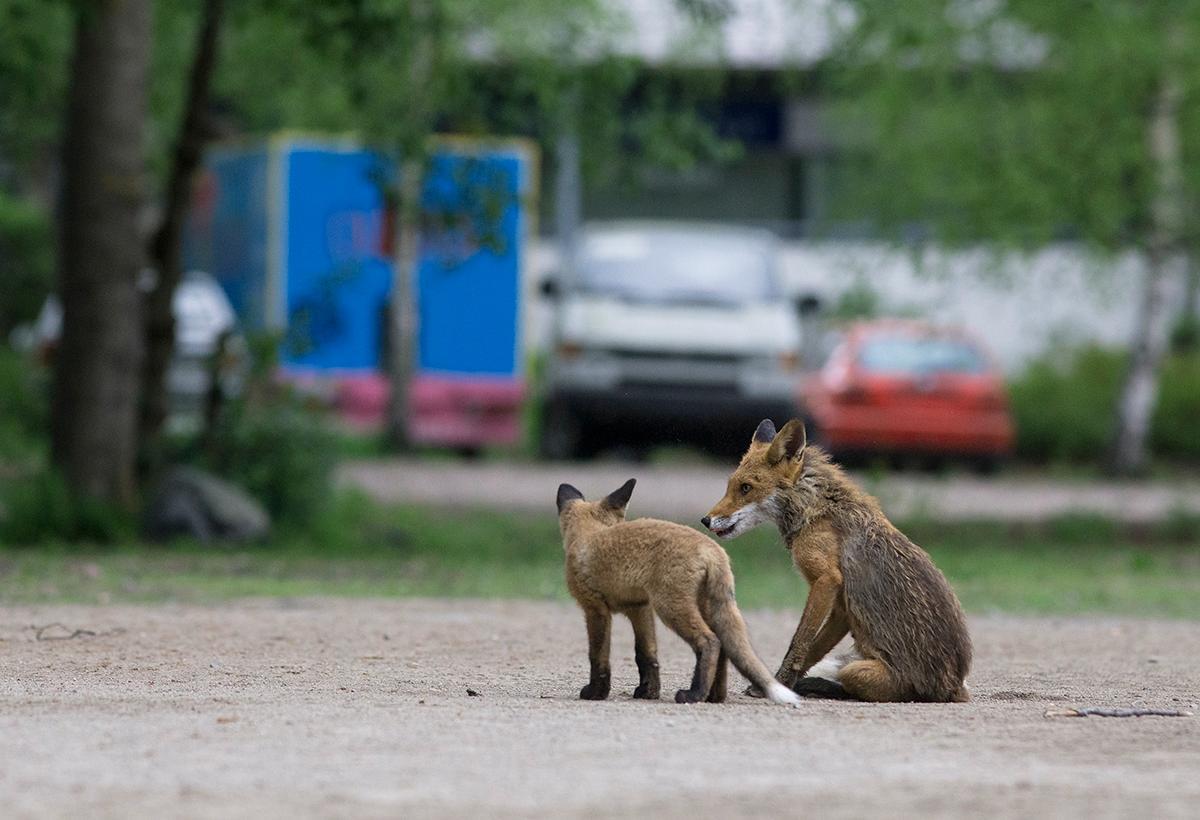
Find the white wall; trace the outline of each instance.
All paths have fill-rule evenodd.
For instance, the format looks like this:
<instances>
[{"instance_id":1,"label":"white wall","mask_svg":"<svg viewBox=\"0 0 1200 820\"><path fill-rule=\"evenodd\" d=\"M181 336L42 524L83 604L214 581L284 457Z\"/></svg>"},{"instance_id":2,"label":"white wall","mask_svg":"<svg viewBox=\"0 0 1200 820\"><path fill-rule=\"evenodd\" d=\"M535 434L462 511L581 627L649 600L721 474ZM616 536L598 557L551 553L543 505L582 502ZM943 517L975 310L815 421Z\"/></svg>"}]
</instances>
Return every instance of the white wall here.
<instances>
[{"instance_id":1,"label":"white wall","mask_svg":"<svg viewBox=\"0 0 1200 820\"><path fill-rule=\"evenodd\" d=\"M1037 253L1000 259L984 251L915 253L879 243L795 241L784 243L782 270L785 287L792 293L814 292L831 306L844 291L863 284L877 294L884 312L923 316L936 322L966 327L986 342L1006 370L1013 371L1057 340L1072 342L1095 341L1115 347L1129 342L1138 301L1141 261L1131 252L1110 260L1094 256L1071 244L1055 245ZM526 279L526 339L533 348L544 347L550 338L550 306L537 296L536 283L557 266L557 252L552 241L538 241L530 258L531 269Z\"/></svg>"}]
</instances>

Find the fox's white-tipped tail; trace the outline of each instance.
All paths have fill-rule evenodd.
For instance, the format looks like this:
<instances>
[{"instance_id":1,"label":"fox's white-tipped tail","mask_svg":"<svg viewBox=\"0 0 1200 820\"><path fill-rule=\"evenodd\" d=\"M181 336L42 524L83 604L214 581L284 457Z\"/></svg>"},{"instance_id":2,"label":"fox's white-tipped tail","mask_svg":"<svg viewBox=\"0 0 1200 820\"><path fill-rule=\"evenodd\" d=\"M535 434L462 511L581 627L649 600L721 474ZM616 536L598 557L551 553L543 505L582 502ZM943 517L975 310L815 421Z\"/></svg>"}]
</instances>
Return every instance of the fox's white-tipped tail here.
<instances>
[{"instance_id":1,"label":"fox's white-tipped tail","mask_svg":"<svg viewBox=\"0 0 1200 820\"><path fill-rule=\"evenodd\" d=\"M767 688L766 693L768 699L775 703L794 707L798 707L802 701L801 697L778 681L772 681Z\"/></svg>"}]
</instances>

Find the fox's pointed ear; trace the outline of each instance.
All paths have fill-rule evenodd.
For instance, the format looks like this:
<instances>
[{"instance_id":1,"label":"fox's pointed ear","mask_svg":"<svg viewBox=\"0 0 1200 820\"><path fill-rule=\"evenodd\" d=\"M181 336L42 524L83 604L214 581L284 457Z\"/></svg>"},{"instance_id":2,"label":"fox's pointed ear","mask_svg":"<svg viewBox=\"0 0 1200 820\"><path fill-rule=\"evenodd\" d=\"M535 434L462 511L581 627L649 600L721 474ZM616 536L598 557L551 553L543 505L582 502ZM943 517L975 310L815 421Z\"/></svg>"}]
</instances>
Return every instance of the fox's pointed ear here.
<instances>
[{"instance_id":1,"label":"fox's pointed ear","mask_svg":"<svg viewBox=\"0 0 1200 820\"><path fill-rule=\"evenodd\" d=\"M790 460L796 459L802 455L807 443L806 432L804 422L798 419L791 419L774 438L767 453L767 463L774 465L785 459Z\"/></svg>"},{"instance_id":2,"label":"fox's pointed ear","mask_svg":"<svg viewBox=\"0 0 1200 820\"><path fill-rule=\"evenodd\" d=\"M772 442L776 435L776 429L772 420L768 419L763 419L756 429L752 439L752 443L761 443L768 444Z\"/></svg>"},{"instance_id":3,"label":"fox's pointed ear","mask_svg":"<svg viewBox=\"0 0 1200 820\"><path fill-rule=\"evenodd\" d=\"M584 496L578 489L569 484L563 483L558 487L556 502L558 511L561 513L566 505L570 502L576 500L583 500Z\"/></svg>"},{"instance_id":4,"label":"fox's pointed ear","mask_svg":"<svg viewBox=\"0 0 1200 820\"><path fill-rule=\"evenodd\" d=\"M620 510L625 508L629 503L634 487L636 483L636 479L631 478L619 488L606 496L603 503L607 506L615 510Z\"/></svg>"}]
</instances>

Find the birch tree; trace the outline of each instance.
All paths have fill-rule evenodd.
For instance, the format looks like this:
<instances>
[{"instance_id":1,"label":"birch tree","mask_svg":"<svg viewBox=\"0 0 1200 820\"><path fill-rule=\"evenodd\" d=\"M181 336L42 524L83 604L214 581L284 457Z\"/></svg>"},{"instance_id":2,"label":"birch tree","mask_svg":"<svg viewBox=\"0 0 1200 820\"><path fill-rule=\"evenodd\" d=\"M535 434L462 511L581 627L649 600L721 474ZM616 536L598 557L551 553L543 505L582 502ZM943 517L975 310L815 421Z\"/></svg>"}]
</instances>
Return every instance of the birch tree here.
<instances>
[{"instance_id":1,"label":"birch tree","mask_svg":"<svg viewBox=\"0 0 1200 820\"><path fill-rule=\"evenodd\" d=\"M834 61L838 92L857 123L869 123L870 142L859 185L847 200L893 226L921 224L942 242L1031 248L1065 238L1101 255L1136 249L1144 263L1128 370L1114 416L1113 468L1122 473L1137 473L1147 465L1146 441L1174 307L1166 301L1193 250L1196 226L1191 205L1197 180L1194 160L1200 148L1200 62L1194 49L1185 48L1200 30L1200 4L1193 0L1098 0L1094 2L1047 3L1042 0L848 0L855 26Z\"/></svg>"}]
</instances>

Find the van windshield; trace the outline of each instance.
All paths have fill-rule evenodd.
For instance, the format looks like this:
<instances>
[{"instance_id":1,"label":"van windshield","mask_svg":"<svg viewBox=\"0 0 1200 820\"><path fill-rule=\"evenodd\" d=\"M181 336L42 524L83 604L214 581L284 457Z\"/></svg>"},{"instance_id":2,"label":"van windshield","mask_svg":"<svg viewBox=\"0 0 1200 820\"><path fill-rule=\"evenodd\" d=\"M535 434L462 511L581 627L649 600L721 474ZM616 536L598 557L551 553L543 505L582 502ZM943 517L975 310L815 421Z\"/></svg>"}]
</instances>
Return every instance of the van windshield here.
<instances>
[{"instance_id":1,"label":"van windshield","mask_svg":"<svg viewBox=\"0 0 1200 820\"><path fill-rule=\"evenodd\" d=\"M710 304L741 304L769 301L778 297L771 245L751 235L706 235L701 232L648 232L600 233L586 237L581 247L578 285L581 290L635 301Z\"/></svg>"}]
</instances>

